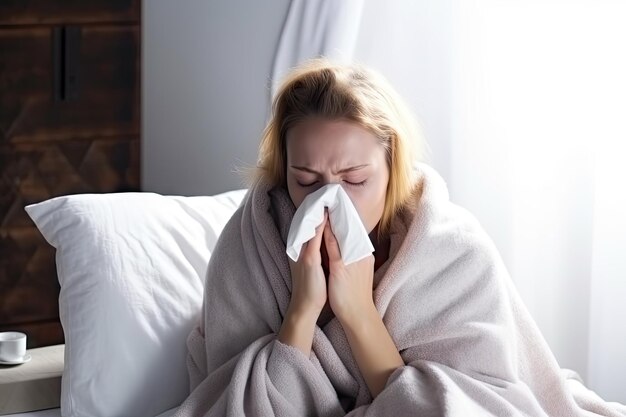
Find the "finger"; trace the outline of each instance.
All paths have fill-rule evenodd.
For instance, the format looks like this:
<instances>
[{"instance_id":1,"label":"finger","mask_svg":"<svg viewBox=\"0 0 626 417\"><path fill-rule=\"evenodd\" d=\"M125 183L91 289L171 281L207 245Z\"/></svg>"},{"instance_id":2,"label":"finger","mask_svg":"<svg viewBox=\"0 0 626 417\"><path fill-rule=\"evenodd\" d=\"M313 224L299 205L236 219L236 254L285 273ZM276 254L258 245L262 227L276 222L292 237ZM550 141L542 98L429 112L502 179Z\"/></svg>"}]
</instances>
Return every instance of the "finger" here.
<instances>
[{"instance_id":1,"label":"finger","mask_svg":"<svg viewBox=\"0 0 626 417\"><path fill-rule=\"evenodd\" d=\"M320 249L324 231L326 226L328 217L327 213L325 213L324 218L322 222L316 229L316 234L311 240L306 243L306 248L304 249L310 250L314 250L319 251Z\"/></svg>"},{"instance_id":2,"label":"finger","mask_svg":"<svg viewBox=\"0 0 626 417\"><path fill-rule=\"evenodd\" d=\"M324 238L325 244L329 259L329 261L333 261L341 259L341 255L339 245L330 225L330 222L327 222L324 232Z\"/></svg>"}]
</instances>

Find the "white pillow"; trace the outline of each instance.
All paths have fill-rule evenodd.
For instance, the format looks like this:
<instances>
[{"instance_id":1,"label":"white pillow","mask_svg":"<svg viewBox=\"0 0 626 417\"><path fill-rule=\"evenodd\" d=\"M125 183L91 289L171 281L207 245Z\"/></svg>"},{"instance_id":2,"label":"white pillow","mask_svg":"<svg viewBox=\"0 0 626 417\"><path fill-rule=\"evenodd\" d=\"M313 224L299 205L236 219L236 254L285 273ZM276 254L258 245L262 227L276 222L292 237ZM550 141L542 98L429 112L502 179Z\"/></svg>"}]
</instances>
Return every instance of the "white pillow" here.
<instances>
[{"instance_id":1,"label":"white pillow","mask_svg":"<svg viewBox=\"0 0 626 417\"><path fill-rule=\"evenodd\" d=\"M61 407L63 416L153 416L180 404L185 399L189 389L186 361L186 339L200 312L203 295L203 285L209 259L219 234L243 198L246 190L238 190L210 197L188 197L166 196L150 193L87 194L58 197L25 208L47 241L56 248L56 263L61 290L59 299L60 317L65 336L65 367L62 380Z\"/></svg>"}]
</instances>

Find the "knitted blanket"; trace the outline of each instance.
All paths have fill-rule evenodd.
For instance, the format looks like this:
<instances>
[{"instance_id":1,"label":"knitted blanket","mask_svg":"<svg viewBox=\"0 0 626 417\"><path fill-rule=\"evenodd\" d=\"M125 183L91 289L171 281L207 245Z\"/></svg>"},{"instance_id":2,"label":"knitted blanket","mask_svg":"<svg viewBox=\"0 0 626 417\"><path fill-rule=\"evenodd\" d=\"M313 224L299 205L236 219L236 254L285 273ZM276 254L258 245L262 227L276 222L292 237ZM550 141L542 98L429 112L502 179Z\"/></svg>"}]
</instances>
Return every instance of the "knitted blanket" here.
<instances>
[{"instance_id":1,"label":"knitted blanket","mask_svg":"<svg viewBox=\"0 0 626 417\"><path fill-rule=\"evenodd\" d=\"M389 377L385 389L373 399L354 359L342 327L330 311L324 311L317 322L310 358L276 339L290 300L291 280L285 245L289 226L295 210L286 191L259 183L250 190L245 200L224 229L211 259L206 280L202 316L187 340L191 393L175 416L479 416L626 416L626 406L605 402L577 381L575 373L562 371L516 291L495 246L471 214L450 202L445 182L431 167L419 164L415 201L392 222L390 258L375 274L374 302L405 363Z\"/></svg>"}]
</instances>

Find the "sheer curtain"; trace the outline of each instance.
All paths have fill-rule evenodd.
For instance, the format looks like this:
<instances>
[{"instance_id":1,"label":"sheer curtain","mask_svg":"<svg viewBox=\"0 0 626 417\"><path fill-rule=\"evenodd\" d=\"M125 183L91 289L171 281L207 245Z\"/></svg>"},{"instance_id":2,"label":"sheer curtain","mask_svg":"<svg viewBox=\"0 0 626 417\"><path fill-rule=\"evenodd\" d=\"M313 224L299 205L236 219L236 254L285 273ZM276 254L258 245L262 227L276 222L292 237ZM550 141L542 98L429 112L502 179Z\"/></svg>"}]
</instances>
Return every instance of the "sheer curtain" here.
<instances>
[{"instance_id":1,"label":"sheer curtain","mask_svg":"<svg viewBox=\"0 0 626 417\"><path fill-rule=\"evenodd\" d=\"M606 400L626 402L626 283L626 0L427 0L405 1L368 0L359 13L341 14L350 22L345 37L357 29L356 45L350 44L350 57L384 73L421 119L432 153L429 160L448 183L451 199L474 213L497 245L521 295L562 367L573 369ZM317 54L313 34L301 33L297 38L298 60ZM308 38L310 45L303 49L301 44Z\"/></svg>"},{"instance_id":2,"label":"sheer curtain","mask_svg":"<svg viewBox=\"0 0 626 417\"><path fill-rule=\"evenodd\" d=\"M588 385L606 399L626 402L626 280L626 2L595 0L580 1L484 0L458 1L450 11L453 24L451 90L449 120L451 124L448 183L452 199L475 214L495 241L524 300L562 366L574 369L582 375Z\"/></svg>"}]
</instances>

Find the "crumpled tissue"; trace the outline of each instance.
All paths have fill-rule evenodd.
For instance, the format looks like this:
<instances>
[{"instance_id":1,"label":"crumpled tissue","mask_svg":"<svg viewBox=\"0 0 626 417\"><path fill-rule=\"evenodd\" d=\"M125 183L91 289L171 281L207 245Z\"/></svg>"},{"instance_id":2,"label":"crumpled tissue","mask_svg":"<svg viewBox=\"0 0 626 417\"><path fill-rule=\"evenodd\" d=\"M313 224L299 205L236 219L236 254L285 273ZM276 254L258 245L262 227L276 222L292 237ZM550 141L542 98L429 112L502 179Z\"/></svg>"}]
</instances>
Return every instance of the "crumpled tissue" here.
<instances>
[{"instance_id":1,"label":"crumpled tissue","mask_svg":"<svg viewBox=\"0 0 626 417\"><path fill-rule=\"evenodd\" d=\"M362 259L371 254L374 250L372 243L356 209L344 189L338 184L329 184L308 195L298 208L293 218L288 235L286 252L292 260L297 261L303 245L315 236L315 228L324 221L324 208L328 206L329 219L332 230L338 242L343 262L347 265Z\"/></svg>"}]
</instances>

